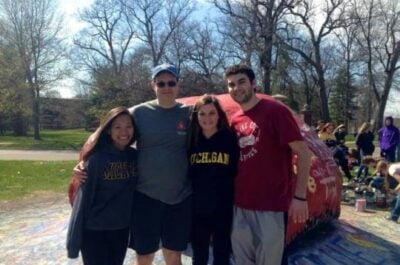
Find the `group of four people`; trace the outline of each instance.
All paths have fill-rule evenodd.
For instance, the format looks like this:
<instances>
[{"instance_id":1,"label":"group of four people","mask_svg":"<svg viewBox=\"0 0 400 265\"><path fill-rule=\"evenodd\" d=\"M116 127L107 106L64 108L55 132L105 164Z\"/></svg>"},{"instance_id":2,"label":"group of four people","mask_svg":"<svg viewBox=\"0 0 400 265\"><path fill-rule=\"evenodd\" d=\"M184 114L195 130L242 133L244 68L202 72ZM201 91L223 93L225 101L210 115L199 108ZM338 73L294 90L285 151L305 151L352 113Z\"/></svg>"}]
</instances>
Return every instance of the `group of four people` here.
<instances>
[{"instance_id":1,"label":"group of four people","mask_svg":"<svg viewBox=\"0 0 400 265\"><path fill-rule=\"evenodd\" d=\"M151 85L156 95L156 99L127 109L121 107L111 110L104 121L91 138L92 146L82 155L84 171L78 165L76 169L85 180L80 186L74 202L67 238L67 249L69 258L77 258L80 250L84 264L122 264L128 245L136 251L138 265L152 264L155 253L161 246L166 265L181 265L181 253L191 241L193 250L193 264L207 264L209 243L212 237L214 265L230 264L231 247L236 264L285 264L284 246L286 226L288 217L299 223L305 222L308 218L306 194L311 154L290 111L278 101L257 98L255 75L252 69L245 65L234 65L226 69L224 79L230 95L242 108L229 121L215 96L205 95L198 100L192 109L176 101L179 88L179 72L173 65L164 64L153 68ZM297 179L293 182L292 154L297 155Z\"/></svg>"}]
</instances>

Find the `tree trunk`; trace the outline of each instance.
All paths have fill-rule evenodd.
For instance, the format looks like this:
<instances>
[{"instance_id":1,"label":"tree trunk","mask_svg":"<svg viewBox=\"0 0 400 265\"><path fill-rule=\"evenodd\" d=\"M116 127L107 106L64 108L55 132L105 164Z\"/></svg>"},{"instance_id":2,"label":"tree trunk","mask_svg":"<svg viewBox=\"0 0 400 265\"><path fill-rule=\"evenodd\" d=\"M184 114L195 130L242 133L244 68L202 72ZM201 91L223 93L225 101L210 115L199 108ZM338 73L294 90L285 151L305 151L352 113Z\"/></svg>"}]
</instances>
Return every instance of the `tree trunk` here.
<instances>
[{"instance_id":1,"label":"tree trunk","mask_svg":"<svg viewBox=\"0 0 400 265\"><path fill-rule=\"evenodd\" d=\"M377 129L382 127L383 125L384 114L388 98L393 81L393 78L397 68L396 66L400 56L400 42L399 40L393 50L392 57L385 72L386 73L386 77L383 91L374 116L375 120L375 125Z\"/></svg>"},{"instance_id":2,"label":"tree trunk","mask_svg":"<svg viewBox=\"0 0 400 265\"><path fill-rule=\"evenodd\" d=\"M330 121L330 117L329 110L327 93L326 92L326 88L324 74L322 69L317 69L318 75L318 82L320 89L320 93L321 111L322 119L326 122Z\"/></svg>"},{"instance_id":3,"label":"tree trunk","mask_svg":"<svg viewBox=\"0 0 400 265\"><path fill-rule=\"evenodd\" d=\"M268 37L264 39L265 46L265 50L261 53L260 64L261 62L261 67L263 70L263 81L262 79L263 85L263 92L266 94L271 95L271 82L272 62L272 47L273 43L272 37Z\"/></svg>"},{"instance_id":4,"label":"tree trunk","mask_svg":"<svg viewBox=\"0 0 400 265\"><path fill-rule=\"evenodd\" d=\"M391 86L392 86L394 72L395 71L387 73L387 74L384 86L384 89L376 108L374 114L375 128L378 129L382 127L383 126L384 114L386 107L387 102L390 91Z\"/></svg>"},{"instance_id":5,"label":"tree trunk","mask_svg":"<svg viewBox=\"0 0 400 265\"><path fill-rule=\"evenodd\" d=\"M271 95L271 86L270 88L271 80L271 69L270 65L265 65L267 64L263 65L263 90L265 94Z\"/></svg>"},{"instance_id":6,"label":"tree trunk","mask_svg":"<svg viewBox=\"0 0 400 265\"><path fill-rule=\"evenodd\" d=\"M32 117L34 133L34 140L41 140L40 133L40 112L39 93L35 93L34 91L34 95L32 105Z\"/></svg>"}]
</instances>

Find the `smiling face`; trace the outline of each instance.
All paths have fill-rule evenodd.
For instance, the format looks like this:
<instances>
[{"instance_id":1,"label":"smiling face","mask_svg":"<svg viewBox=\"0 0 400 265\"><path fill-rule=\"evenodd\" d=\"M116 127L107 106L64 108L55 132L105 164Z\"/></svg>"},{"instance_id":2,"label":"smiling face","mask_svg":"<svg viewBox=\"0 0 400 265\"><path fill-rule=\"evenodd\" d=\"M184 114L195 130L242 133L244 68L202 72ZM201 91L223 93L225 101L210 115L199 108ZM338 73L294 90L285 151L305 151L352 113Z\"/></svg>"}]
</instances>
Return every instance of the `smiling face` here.
<instances>
[{"instance_id":1,"label":"smiling face","mask_svg":"<svg viewBox=\"0 0 400 265\"><path fill-rule=\"evenodd\" d=\"M176 78L171 74L167 72L163 72L158 75L152 81L152 87L155 92L157 98L160 105L168 107L175 104L175 102L179 89L179 84Z\"/></svg>"},{"instance_id":2,"label":"smiling face","mask_svg":"<svg viewBox=\"0 0 400 265\"><path fill-rule=\"evenodd\" d=\"M218 112L214 104L210 103L211 104L207 104L200 107L197 113L198 122L200 127L202 130L203 134L211 135L218 131L218 123L219 117Z\"/></svg>"},{"instance_id":3,"label":"smiling face","mask_svg":"<svg viewBox=\"0 0 400 265\"><path fill-rule=\"evenodd\" d=\"M326 130L327 133L332 133L334 130L334 125L329 125Z\"/></svg>"},{"instance_id":4,"label":"smiling face","mask_svg":"<svg viewBox=\"0 0 400 265\"><path fill-rule=\"evenodd\" d=\"M228 87L229 93L233 100L235 101L241 105L243 105L250 102L255 96L255 86L254 82L251 82L246 74L240 73L236 74L233 74L226 77L226 82Z\"/></svg>"},{"instance_id":5,"label":"smiling face","mask_svg":"<svg viewBox=\"0 0 400 265\"><path fill-rule=\"evenodd\" d=\"M113 144L117 149L121 150L125 149L130 142L133 136L134 130L131 117L127 114L122 114L114 119L112 123L111 127L109 131L109 134L112 140Z\"/></svg>"}]
</instances>

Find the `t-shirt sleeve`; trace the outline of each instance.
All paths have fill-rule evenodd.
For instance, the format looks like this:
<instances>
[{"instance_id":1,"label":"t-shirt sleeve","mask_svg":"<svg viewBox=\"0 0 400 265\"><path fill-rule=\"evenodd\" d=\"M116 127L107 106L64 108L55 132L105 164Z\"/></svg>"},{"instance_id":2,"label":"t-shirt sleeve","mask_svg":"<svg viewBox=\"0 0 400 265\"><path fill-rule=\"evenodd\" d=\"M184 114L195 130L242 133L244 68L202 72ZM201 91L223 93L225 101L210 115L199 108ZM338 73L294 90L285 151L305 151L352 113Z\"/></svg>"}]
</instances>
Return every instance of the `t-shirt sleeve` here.
<instances>
[{"instance_id":1,"label":"t-shirt sleeve","mask_svg":"<svg viewBox=\"0 0 400 265\"><path fill-rule=\"evenodd\" d=\"M234 178L235 177L237 173L237 168L240 154L240 150L236 136L233 132L228 136L230 137L229 141L231 142L230 146L231 150L230 149L231 157L230 164L231 174Z\"/></svg>"},{"instance_id":2,"label":"t-shirt sleeve","mask_svg":"<svg viewBox=\"0 0 400 265\"><path fill-rule=\"evenodd\" d=\"M276 129L277 135L278 136L280 145L286 145L292 142L297 141L303 141L303 137L301 135L300 130L293 116L293 115L287 107L279 105L273 111L273 124Z\"/></svg>"}]
</instances>

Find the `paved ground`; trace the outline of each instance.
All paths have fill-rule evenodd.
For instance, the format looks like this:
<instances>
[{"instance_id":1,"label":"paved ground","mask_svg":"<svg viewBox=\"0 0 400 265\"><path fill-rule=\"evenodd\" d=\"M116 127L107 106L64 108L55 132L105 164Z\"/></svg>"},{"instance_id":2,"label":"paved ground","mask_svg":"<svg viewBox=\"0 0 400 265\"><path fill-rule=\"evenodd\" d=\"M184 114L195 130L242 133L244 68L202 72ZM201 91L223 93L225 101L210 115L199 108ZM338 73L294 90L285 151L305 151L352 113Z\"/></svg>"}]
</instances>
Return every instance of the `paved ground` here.
<instances>
[{"instance_id":1,"label":"paved ground","mask_svg":"<svg viewBox=\"0 0 400 265\"><path fill-rule=\"evenodd\" d=\"M44 151L40 150L0 150L0 160L78 160L79 156L79 151L59 150L55 151L49 150Z\"/></svg>"},{"instance_id":2,"label":"paved ground","mask_svg":"<svg viewBox=\"0 0 400 265\"><path fill-rule=\"evenodd\" d=\"M340 219L298 239L289 249L289 258L290 264L302 265L359 264L367 265L372 264L392 265L399 264L400 258L400 224L389 222L383 219L387 211L373 209L360 213L355 211L354 206L342 205L342 213ZM80 260L70 260L66 259L65 238L70 209L65 194L53 194L45 193L12 202L0 202L0 265L37 265L55 264L78 265L82 264ZM134 252L129 249L125 264L134 264ZM191 257L184 255L184 265L191 264ZM163 264L161 256L158 252L155 265Z\"/></svg>"},{"instance_id":3,"label":"paved ground","mask_svg":"<svg viewBox=\"0 0 400 265\"><path fill-rule=\"evenodd\" d=\"M289 261L291 265L334 265L338 264L351 265L370 265L374 264L391 265L400 264L400 224L386 221L384 217L389 211L369 207L366 212L356 212L354 206L343 204L341 215L339 219L299 238L289 247ZM65 238L68 221L71 210L65 194L44 193L33 195L27 198L11 202L0 202L0 265L44 265L48 264L55 265L81 265L81 260L70 260L66 259ZM77 152L51 151L0 151L0 159L5 160L15 159L38 160L75 160L78 156ZM134 264L134 252L129 249L125 264ZM163 264L162 256L158 252L154 265ZM191 264L190 255L184 255L183 265Z\"/></svg>"}]
</instances>

